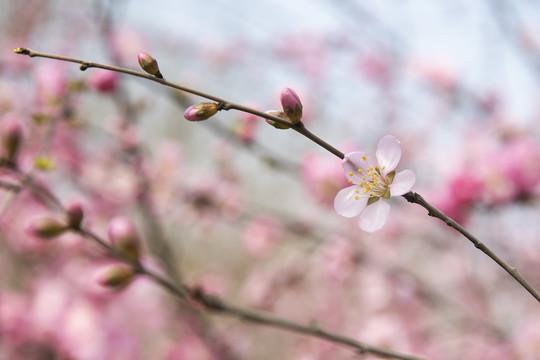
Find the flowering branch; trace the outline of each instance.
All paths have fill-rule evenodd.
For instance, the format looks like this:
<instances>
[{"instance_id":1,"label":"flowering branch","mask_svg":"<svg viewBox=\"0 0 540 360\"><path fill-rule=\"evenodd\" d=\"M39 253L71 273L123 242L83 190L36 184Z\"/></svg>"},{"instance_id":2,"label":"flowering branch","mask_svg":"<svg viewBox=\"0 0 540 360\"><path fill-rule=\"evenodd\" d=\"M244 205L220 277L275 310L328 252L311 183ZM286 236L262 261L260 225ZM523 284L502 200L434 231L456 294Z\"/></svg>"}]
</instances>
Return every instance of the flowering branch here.
<instances>
[{"instance_id":1,"label":"flowering branch","mask_svg":"<svg viewBox=\"0 0 540 360\"><path fill-rule=\"evenodd\" d=\"M36 52L26 48L16 48L16 53L33 57L41 57L81 64L80 69L83 71L91 67L124 73L130 75L147 79L175 89L206 98L217 102L217 110L228 110L233 109L255 115L264 118L287 128L290 128L298 132L341 159L345 159L345 154L335 148L307 130L301 121L295 123L275 115L270 114L248 107L230 102L215 96L170 82L162 78L133 70L67 57ZM511 266L500 258L484 244L474 237L465 229L452 219L430 204L418 194L412 192L408 192L402 195L409 202L418 204L428 210L428 215L440 219L463 235L468 239L478 248L498 264L506 271L538 301L540 302L540 293L520 275L516 268Z\"/></svg>"}]
</instances>

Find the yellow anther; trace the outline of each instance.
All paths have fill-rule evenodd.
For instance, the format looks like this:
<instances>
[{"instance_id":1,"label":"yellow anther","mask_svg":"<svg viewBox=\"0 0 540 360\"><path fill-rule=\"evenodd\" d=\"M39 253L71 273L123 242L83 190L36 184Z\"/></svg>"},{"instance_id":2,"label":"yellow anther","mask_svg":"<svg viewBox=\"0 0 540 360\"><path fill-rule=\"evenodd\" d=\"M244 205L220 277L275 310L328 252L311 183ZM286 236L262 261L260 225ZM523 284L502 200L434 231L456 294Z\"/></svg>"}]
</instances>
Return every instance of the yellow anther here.
<instances>
[{"instance_id":1,"label":"yellow anther","mask_svg":"<svg viewBox=\"0 0 540 360\"><path fill-rule=\"evenodd\" d=\"M367 187L366 189L365 187L363 190L363 193L367 193L368 191Z\"/></svg>"},{"instance_id":2,"label":"yellow anther","mask_svg":"<svg viewBox=\"0 0 540 360\"><path fill-rule=\"evenodd\" d=\"M361 173L359 174L363 173L363 170L362 169L358 169L358 173Z\"/></svg>"},{"instance_id":3,"label":"yellow anther","mask_svg":"<svg viewBox=\"0 0 540 360\"><path fill-rule=\"evenodd\" d=\"M359 196L355 196L354 198L355 200L359 200Z\"/></svg>"},{"instance_id":4,"label":"yellow anther","mask_svg":"<svg viewBox=\"0 0 540 360\"><path fill-rule=\"evenodd\" d=\"M353 192L358 193L359 193L359 190L356 190Z\"/></svg>"},{"instance_id":5,"label":"yellow anther","mask_svg":"<svg viewBox=\"0 0 540 360\"><path fill-rule=\"evenodd\" d=\"M364 154L364 156L362 156L362 158L365 162L367 159L367 158Z\"/></svg>"},{"instance_id":6,"label":"yellow anther","mask_svg":"<svg viewBox=\"0 0 540 360\"><path fill-rule=\"evenodd\" d=\"M352 180L348 180L348 183L352 184L354 182Z\"/></svg>"},{"instance_id":7,"label":"yellow anther","mask_svg":"<svg viewBox=\"0 0 540 360\"><path fill-rule=\"evenodd\" d=\"M349 175L350 176L352 177L353 176L353 172L350 172Z\"/></svg>"}]
</instances>

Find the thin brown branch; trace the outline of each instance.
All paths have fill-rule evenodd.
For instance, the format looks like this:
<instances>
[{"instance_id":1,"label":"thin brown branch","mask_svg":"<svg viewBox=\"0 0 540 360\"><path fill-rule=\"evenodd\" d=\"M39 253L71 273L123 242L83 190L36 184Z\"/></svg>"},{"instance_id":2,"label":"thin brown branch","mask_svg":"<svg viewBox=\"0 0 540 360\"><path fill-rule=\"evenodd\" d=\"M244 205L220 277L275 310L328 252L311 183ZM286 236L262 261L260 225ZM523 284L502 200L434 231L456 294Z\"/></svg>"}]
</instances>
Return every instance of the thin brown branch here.
<instances>
[{"instance_id":1,"label":"thin brown branch","mask_svg":"<svg viewBox=\"0 0 540 360\"><path fill-rule=\"evenodd\" d=\"M539 302L540 302L540 293L519 273L515 267L511 266L498 256L490 249L488 247L455 221L445 214L430 204L420 195L413 192L409 192L402 196L409 202L415 203L428 210L428 215L439 219L445 222L448 226L452 227L473 243L474 246L483 252L500 266L507 272Z\"/></svg>"}]
</instances>

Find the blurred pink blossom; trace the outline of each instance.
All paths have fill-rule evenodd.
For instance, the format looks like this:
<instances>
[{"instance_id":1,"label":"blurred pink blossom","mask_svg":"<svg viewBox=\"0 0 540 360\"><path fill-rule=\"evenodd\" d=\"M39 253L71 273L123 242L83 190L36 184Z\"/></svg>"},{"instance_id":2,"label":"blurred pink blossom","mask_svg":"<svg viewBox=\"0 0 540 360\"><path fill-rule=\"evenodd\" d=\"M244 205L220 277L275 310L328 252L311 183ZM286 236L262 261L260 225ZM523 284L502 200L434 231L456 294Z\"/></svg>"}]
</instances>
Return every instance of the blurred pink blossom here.
<instances>
[{"instance_id":1,"label":"blurred pink blossom","mask_svg":"<svg viewBox=\"0 0 540 360\"><path fill-rule=\"evenodd\" d=\"M279 223L276 219L270 216L260 216L250 221L244 229L242 238L245 247L252 256L259 257L263 257L269 255L276 247L281 235Z\"/></svg>"},{"instance_id":2,"label":"blurred pink blossom","mask_svg":"<svg viewBox=\"0 0 540 360\"><path fill-rule=\"evenodd\" d=\"M116 72L103 69L92 69L88 77L87 82L89 87L100 92L105 93L110 93L116 91L118 87L119 79L119 74Z\"/></svg>"},{"instance_id":3,"label":"blurred pink blossom","mask_svg":"<svg viewBox=\"0 0 540 360\"><path fill-rule=\"evenodd\" d=\"M326 155L320 155L313 153L309 153L303 158L301 166L303 181L311 195L323 204L328 206L332 206L336 193L348 184L347 179L343 177L343 170L341 165L333 157Z\"/></svg>"}]
</instances>

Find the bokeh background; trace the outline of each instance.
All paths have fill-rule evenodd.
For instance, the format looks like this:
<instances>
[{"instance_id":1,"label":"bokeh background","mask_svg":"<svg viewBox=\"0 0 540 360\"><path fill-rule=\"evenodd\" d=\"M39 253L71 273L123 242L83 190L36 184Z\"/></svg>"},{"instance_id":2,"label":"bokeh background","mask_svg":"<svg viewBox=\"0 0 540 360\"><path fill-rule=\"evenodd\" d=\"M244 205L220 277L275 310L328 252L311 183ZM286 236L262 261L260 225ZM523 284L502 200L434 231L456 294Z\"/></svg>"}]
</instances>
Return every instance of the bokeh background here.
<instances>
[{"instance_id":1,"label":"bokeh background","mask_svg":"<svg viewBox=\"0 0 540 360\"><path fill-rule=\"evenodd\" d=\"M340 218L333 209L334 194L347 185L339 159L293 131L277 130L258 118L233 111L219 113L205 122L193 123L183 119L184 109L204 99L176 92L145 80L92 69L81 72L75 64L15 55L12 49L19 47L138 69L137 54L143 50L156 58L166 79L260 110L280 109L279 94L283 87L292 87L302 99L306 127L343 152L361 150L374 153L378 140L387 133L399 137L404 148L400 168L417 172L416 191L468 229L523 274L536 288L540 287L540 220L538 193L540 178L540 28L540 5L534 1L489 0L484 2L319 0L311 1L178 1L0 0L0 126L4 134L14 122L23 125L24 141L17 162L66 204L75 197L85 204L85 225L106 238L108 221L122 215L135 222L144 241L145 261L187 284L247 308L259 309L303 324L309 324L377 346L433 359L540 359L540 305L468 241L402 198L391 199L392 211L385 227L374 235L361 232L355 219ZM109 262L97 248L72 233L47 241L30 236L24 229L35 216L54 211L26 191L16 191L2 185L0 217L0 357L8 359L372 359L331 343L189 309L145 278L137 279L121 292L110 292L96 285L94 274ZM1 183L21 181L8 169L0 168Z\"/></svg>"}]
</instances>

